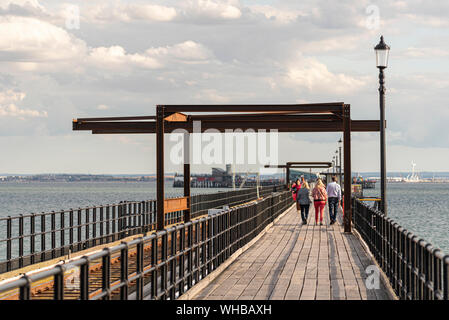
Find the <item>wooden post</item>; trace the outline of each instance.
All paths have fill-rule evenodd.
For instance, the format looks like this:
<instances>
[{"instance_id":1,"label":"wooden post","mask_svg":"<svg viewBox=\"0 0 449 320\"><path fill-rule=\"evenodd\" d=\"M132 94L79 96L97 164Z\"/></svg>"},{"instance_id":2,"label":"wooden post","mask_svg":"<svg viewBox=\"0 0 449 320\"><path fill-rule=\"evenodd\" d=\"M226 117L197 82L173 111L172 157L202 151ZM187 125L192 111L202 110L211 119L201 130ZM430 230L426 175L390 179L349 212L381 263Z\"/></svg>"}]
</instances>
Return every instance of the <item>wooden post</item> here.
<instances>
[{"instance_id":1,"label":"wooden post","mask_svg":"<svg viewBox=\"0 0 449 320\"><path fill-rule=\"evenodd\" d=\"M183 174L184 182L184 196L189 198L187 200L189 209L185 210L184 211L184 222L187 222L191 220L191 212L190 207L191 209L190 190L190 140L190 136L188 132L184 134L183 143L184 143L183 147L184 153L184 170Z\"/></svg>"},{"instance_id":2,"label":"wooden post","mask_svg":"<svg viewBox=\"0 0 449 320\"><path fill-rule=\"evenodd\" d=\"M289 188L289 184L290 172L290 168L287 164L286 171L286 187Z\"/></svg>"},{"instance_id":3,"label":"wooden post","mask_svg":"<svg viewBox=\"0 0 449 320\"><path fill-rule=\"evenodd\" d=\"M343 105L343 123L344 137L343 141L344 155L344 232L351 232L352 213L351 198L351 194L352 190L351 185L352 181L351 176L351 126L350 109L350 105Z\"/></svg>"},{"instance_id":4,"label":"wooden post","mask_svg":"<svg viewBox=\"0 0 449 320\"><path fill-rule=\"evenodd\" d=\"M163 230L165 226L164 201L164 184L165 180L164 173L164 106L157 106L156 123L156 131L157 155L156 153L157 161L157 220L157 230Z\"/></svg>"}]
</instances>

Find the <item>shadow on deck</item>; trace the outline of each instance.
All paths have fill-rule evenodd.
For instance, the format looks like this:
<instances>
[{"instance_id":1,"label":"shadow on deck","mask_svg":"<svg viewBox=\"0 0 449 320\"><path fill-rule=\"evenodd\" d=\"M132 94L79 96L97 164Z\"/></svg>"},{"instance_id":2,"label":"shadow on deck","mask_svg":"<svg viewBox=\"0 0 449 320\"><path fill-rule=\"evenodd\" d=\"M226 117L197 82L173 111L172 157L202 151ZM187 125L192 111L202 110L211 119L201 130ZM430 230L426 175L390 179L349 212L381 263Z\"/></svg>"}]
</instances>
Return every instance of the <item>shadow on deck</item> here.
<instances>
[{"instance_id":1,"label":"shadow on deck","mask_svg":"<svg viewBox=\"0 0 449 320\"><path fill-rule=\"evenodd\" d=\"M375 265L356 235L343 233L341 221L330 227L326 205L324 225L315 225L314 216L314 210L311 206L307 225L302 225L300 217L295 208L291 209L276 223L251 247L241 255L216 278L192 298L194 299L225 300L380 300L386 300L392 298L388 290L380 280L378 289L369 289L366 285L367 278L373 272L366 272L368 266Z\"/></svg>"}]
</instances>

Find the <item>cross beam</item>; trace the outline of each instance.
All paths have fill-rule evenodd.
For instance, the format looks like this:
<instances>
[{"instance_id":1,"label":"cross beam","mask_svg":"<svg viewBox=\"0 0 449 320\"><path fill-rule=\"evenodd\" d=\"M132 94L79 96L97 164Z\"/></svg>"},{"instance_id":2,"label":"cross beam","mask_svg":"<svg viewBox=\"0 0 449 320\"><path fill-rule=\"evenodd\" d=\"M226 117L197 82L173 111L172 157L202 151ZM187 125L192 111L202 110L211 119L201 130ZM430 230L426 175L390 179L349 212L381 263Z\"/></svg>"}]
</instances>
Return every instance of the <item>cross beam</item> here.
<instances>
[{"instance_id":1,"label":"cross beam","mask_svg":"<svg viewBox=\"0 0 449 320\"><path fill-rule=\"evenodd\" d=\"M301 121L290 119L290 116L283 116L284 119L277 121L270 121L265 119L260 121L255 120L247 121L240 120L226 121L194 120L201 121L198 130L202 133L208 130L214 129L220 132L225 132L232 130L240 129L244 131L251 130L276 130L279 132L340 132L344 130L342 120L338 119L333 121L324 120L308 121L306 122L305 118ZM80 131L92 131L93 134L149 134L157 132L157 124L153 121L101 121L86 119L78 119L73 121L73 130ZM380 128L380 122L377 120L351 120L352 132L378 132ZM193 120L184 122L166 122L164 128L164 133L170 133L177 129L183 129L190 133L194 132Z\"/></svg>"},{"instance_id":2,"label":"cross beam","mask_svg":"<svg viewBox=\"0 0 449 320\"><path fill-rule=\"evenodd\" d=\"M284 168L286 169L285 173L286 175L285 179L287 187L289 185L290 173L290 169L299 168L328 168L332 167L332 163L330 162L288 162L284 165L266 165L263 167L268 168Z\"/></svg>"}]
</instances>

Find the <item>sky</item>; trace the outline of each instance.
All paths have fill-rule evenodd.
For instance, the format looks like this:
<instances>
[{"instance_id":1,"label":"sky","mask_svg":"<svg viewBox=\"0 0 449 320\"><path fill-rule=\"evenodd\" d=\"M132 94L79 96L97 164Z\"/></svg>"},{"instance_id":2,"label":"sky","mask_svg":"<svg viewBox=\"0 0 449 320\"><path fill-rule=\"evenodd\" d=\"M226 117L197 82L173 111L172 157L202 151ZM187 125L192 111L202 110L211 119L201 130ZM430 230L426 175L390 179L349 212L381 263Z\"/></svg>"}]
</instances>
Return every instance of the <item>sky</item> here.
<instances>
[{"instance_id":1,"label":"sky","mask_svg":"<svg viewBox=\"0 0 449 320\"><path fill-rule=\"evenodd\" d=\"M72 119L80 117L154 115L156 104L311 103L341 101L350 104L352 119L379 119L378 77L374 48L382 34L391 48L389 64L386 70L387 165L388 171L409 171L413 160L418 171L449 171L449 36L449 1L287 0L184 0L146 1L104 0L76 1L0 0L0 173L155 173L155 138L150 135L97 135L72 131ZM330 161L337 147L338 133L279 134L278 161ZM352 167L354 172L379 171L379 133L352 133ZM200 164L192 166L192 172L208 172L213 165ZM166 171L182 171L182 166L166 161ZM236 170L249 170L255 166L242 164Z\"/></svg>"}]
</instances>

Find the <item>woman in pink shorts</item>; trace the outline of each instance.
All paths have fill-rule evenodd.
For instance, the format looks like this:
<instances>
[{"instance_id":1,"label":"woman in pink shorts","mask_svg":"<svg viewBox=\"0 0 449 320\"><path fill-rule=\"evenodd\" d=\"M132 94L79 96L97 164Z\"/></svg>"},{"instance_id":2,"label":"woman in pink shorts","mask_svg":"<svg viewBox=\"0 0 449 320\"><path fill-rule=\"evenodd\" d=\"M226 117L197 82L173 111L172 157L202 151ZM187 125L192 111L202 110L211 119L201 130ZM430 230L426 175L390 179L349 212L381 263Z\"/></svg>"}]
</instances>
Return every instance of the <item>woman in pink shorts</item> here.
<instances>
[{"instance_id":1,"label":"woman in pink shorts","mask_svg":"<svg viewBox=\"0 0 449 320\"><path fill-rule=\"evenodd\" d=\"M318 224L318 217L320 217L320 225L322 225L324 209L327 201L327 193L324 184L320 178L319 178L313 190L312 191L312 196L314 200L315 213L315 217L316 225Z\"/></svg>"}]
</instances>

